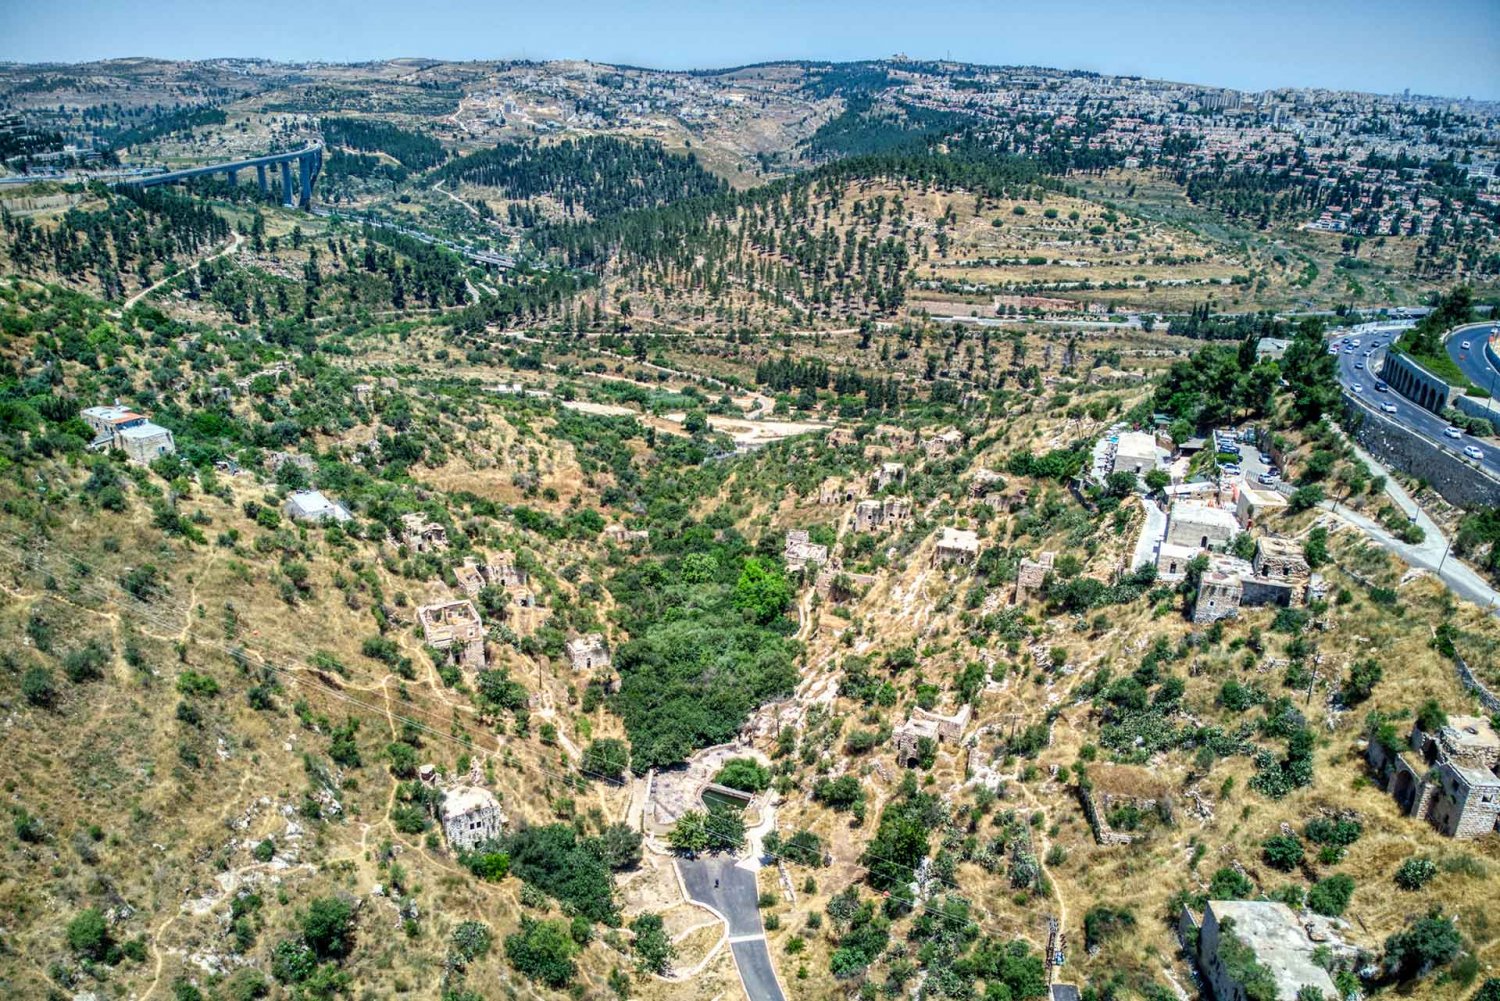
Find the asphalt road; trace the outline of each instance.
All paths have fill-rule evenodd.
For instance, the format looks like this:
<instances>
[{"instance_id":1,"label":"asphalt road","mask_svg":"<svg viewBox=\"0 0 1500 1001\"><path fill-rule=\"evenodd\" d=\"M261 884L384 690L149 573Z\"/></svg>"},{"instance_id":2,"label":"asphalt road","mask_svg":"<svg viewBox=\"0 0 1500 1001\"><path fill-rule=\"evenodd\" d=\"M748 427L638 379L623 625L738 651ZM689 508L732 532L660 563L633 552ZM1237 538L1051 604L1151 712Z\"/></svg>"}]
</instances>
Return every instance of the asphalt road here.
<instances>
[{"instance_id":1,"label":"asphalt road","mask_svg":"<svg viewBox=\"0 0 1500 1001\"><path fill-rule=\"evenodd\" d=\"M1500 371L1495 368L1484 355L1484 343L1496 326L1490 322L1470 329L1461 329L1450 338L1446 345L1449 355L1474 385L1491 393L1492 397L1500 393ZM1466 350L1461 346L1467 342L1471 346Z\"/></svg>"},{"instance_id":2,"label":"asphalt road","mask_svg":"<svg viewBox=\"0 0 1500 1001\"><path fill-rule=\"evenodd\" d=\"M724 856L701 856L697 858L678 858L675 863L691 899L710 908L724 918L727 924L730 945L743 986L750 1001L784 1001L784 995L775 974L760 915L756 877L753 870L736 864L736 859Z\"/></svg>"},{"instance_id":3,"label":"asphalt road","mask_svg":"<svg viewBox=\"0 0 1500 1001\"><path fill-rule=\"evenodd\" d=\"M1384 403L1397 406L1397 413L1384 413L1380 415L1423 436L1435 446L1452 454L1464 461L1473 461L1463 456L1463 446L1477 444L1483 455L1481 465L1494 475L1500 476L1500 447L1492 440L1476 440L1466 434L1459 440L1448 438L1443 433L1449 422L1437 415L1412 403L1394 391L1376 392L1375 382L1390 341L1402 328L1386 325L1376 329L1338 331L1338 336L1356 338L1362 342L1360 348L1340 349L1337 374L1340 383L1350 390L1359 387L1357 395L1375 409Z\"/></svg>"}]
</instances>

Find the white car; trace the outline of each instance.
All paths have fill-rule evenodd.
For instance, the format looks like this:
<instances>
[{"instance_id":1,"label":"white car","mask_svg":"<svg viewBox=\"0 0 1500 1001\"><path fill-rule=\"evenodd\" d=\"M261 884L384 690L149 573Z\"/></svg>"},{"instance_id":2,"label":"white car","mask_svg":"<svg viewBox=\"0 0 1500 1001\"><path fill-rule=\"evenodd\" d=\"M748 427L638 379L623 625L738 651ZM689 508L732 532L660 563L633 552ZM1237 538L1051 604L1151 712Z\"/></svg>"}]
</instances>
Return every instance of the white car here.
<instances>
[{"instance_id":1,"label":"white car","mask_svg":"<svg viewBox=\"0 0 1500 1001\"><path fill-rule=\"evenodd\" d=\"M1358 370L1363 370L1365 367L1363 362L1355 362L1355 368Z\"/></svg>"},{"instance_id":2,"label":"white car","mask_svg":"<svg viewBox=\"0 0 1500 1001\"><path fill-rule=\"evenodd\" d=\"M1452 439L1461 439L1464 432L1459 428L1451 425L1446 427L1443 432L1444 435Z\"/></svg>"},{"instance_id":3,"label":"white car","mask_svg":"<svg viewBox=\"0 0 1500 1001\"><path fill-rule=\"evenodd\" d=\"M1476 461L1483 461L1483 453L1477 446L1471 445L1467 445L1463 451L1465 456Z\"/></svg>"},{"instance_id":4,"label":"white car","mask_svg":"<svg viewBox=\"0 0 1500 1001\"><path fill-rule=\"evenodd\" d=\"M1380 409L1384 412L1390 414L1398 413L1399 409L1395 404L1387 402L1381 404Z\"/></svg>"},{"instance_id":5,"label":"white car","mask_svg":"<svg viewBox=\"0 0 1500 1001\"><path fill-rule=\"evenodd\" d=\"M1466 340L1462 341L1460 345L1461 349L1466 351L1470 349L1470 342Z\"/></svg>"},{"instance_id":6,"label":"white car","mask_svg":"<svg viewBox=\"0 0 1500 1001\"><path fill-rule=\"evenodd\" d=\"M1353 392L1358 393L1362 393L1363 389L1362 384L1352 384L1350 388Z\"/></svg>"}]
</instances>

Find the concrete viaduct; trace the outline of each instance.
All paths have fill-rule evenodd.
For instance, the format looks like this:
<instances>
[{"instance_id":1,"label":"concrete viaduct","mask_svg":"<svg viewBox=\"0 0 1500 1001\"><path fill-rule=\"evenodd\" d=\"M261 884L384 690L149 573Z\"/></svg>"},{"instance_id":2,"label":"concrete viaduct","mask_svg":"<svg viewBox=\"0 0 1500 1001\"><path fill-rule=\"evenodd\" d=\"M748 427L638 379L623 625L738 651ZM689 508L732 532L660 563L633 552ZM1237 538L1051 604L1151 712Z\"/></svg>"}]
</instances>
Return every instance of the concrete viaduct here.
<instances>
[{"instance_id":1,"label":"concrete viaduct","mask_svg":"<svg viewBox=\"0 0 1500 1001\"><path fill-rule=\"evenodd\" d=\"M282 200L287 207L300 207L306 211L311 208L313 185L322 165L323 145L315 141L302 149L227 163L214 164L144 176L119 182L121 186L149 187L180 182L196 177L223 174L231 184L237 183L240 171L251 168L255 169L260 190L264 194L269 192L268 170L280 168ZM298 176L296 184L293 179L293 166L295 162Z\"/></svg>"}]
</instances>

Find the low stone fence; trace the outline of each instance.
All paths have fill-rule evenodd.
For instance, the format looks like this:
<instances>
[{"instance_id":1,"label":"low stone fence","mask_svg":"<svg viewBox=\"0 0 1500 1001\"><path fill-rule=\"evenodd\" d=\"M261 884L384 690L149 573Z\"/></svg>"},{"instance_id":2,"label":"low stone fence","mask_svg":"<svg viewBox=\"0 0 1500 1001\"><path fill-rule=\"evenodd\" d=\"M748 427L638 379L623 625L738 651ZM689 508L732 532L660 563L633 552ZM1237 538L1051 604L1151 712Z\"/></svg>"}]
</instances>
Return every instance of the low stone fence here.
<instances>
[{"instance_id":1,"label":"low stone fence","mask_svg":"<svg viewBox=\"0 0 1500 1001\"><path fill-rule=\"evenodd\" d=\"M1462 684L1476 694L1481 704L1489 711L1493 713L1500 713L1500 699L1481 682L1460 655L1455 653L1454 660L1456 669Z\"/></svg>"}]
</instances>

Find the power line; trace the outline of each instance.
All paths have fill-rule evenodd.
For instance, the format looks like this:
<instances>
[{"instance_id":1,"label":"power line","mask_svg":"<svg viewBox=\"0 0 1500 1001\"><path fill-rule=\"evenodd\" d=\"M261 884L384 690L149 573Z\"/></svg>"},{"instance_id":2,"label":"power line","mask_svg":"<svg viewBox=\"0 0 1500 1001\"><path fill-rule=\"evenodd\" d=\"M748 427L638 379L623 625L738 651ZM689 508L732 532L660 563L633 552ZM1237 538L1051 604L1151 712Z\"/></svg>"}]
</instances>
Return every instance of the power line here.
<instances>
[{"instance_id":1,"label":"power line","mask_svg":"<svg viewBox=\"0 0 1500 1001\"><path fill-rule=\"evenodd\" d=\"M257 658L259 666L285 677L293 684L307 687L375 715L409 724L417 730L470 751L475 749L474 732L450 719L449 724L463 731L471 742L466 742L416 719L353 697L343 690L322 682L316 669L297 658L290 658L301 670L297 671L277 666L259 652L245 647L234 648L222 642L198 636L189 628L184 630L195 643L218 650L235 663L247 663L252 652ZM104 583L98 568L63 547L50 543L46 547L70 559L74 574L80 567L90 572L87 580L74 580L75 586L105 601L124 599L139 617L167 631L173 628L160 611L119 584ZM17 560L18 566L41 573L42 551L34 548L34 541L12 535L16 542L32 542L33 549L17 550L0 542L0 551L6 551ZM917 875L913 866L894 859L865 852L864 857L873 861L886 862ZM618 776L599 773L580 766L574 766L578 774L612 783L618 782ZM570 775L536 763L535 770L569 784ZM915 907L922 900L887 890L885 896ZM963 892L957 883L934 875L927 878L954 891ZM734 847L733 838L708 828L706 833L729 847ZM797 865L802 864L784 854L762 850L763 856ZM846 862L855 872L872 873L871 867L861 862ZM995 914L964 896L970 907L981 909L986 917L995 920ZM192 609L185 611L185 622L190 628ZM435 719L435 714L412 707L415 711ZM952 916L938 913L945 920L953 920ZM165 594L165 588L157 587L156 593Z\"/></svg>"}]
</instances>

